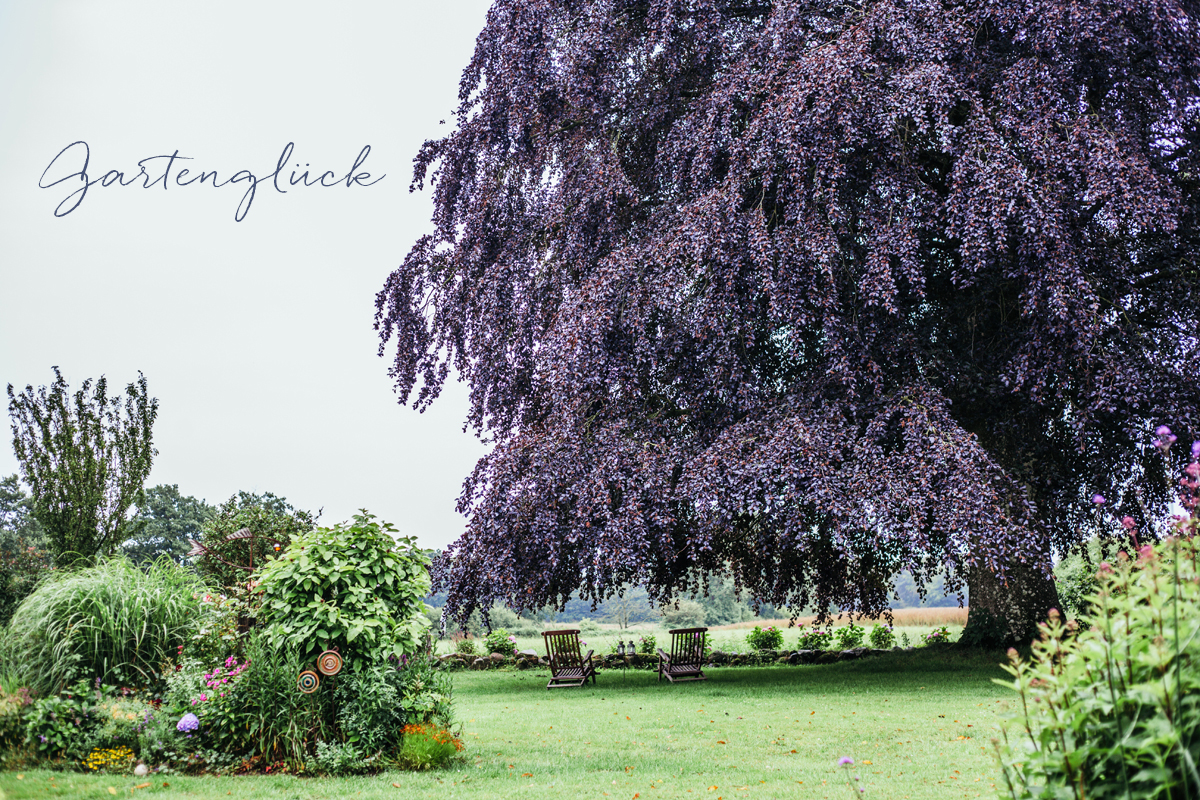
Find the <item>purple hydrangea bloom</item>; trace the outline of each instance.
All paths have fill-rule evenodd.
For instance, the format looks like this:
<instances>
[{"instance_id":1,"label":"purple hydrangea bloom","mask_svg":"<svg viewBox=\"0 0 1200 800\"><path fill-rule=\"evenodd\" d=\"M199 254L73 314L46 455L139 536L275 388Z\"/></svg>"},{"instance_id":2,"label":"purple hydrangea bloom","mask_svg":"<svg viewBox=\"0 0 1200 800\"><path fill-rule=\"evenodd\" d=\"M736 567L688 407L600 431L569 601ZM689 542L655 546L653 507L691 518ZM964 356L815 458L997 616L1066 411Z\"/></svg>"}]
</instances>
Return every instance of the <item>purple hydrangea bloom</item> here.
<instances>
[{"instance_id":1,"label":"purple hydrangea bloom","mask_svg":"<svg viewBox=\"0 0 1200 800\"><path fill-rule=\"evenodd\" d=\"M199 719L195 714L187 713L179 720L176 727L179 732L188 732L197 730L199 723Z\"/></svg>"}]
</instances>

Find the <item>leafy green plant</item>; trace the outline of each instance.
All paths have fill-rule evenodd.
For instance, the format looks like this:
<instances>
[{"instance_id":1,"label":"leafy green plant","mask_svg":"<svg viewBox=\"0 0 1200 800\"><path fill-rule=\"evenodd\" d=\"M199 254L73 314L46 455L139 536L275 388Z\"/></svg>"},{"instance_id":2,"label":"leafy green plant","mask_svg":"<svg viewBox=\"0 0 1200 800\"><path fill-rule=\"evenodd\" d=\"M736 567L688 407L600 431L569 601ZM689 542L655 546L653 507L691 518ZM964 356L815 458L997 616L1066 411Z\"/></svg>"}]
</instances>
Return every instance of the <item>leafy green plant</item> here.
<instances>
[{"instance_id":1,"label":"leafy green plant","mask_svg":"<svg viewBox=\"0 0 1200 800\"><path fill-rule=\"evenodd\" d=\"M455 643L455 652L467 655L474 655L477 651L476 645L474 640L469 638L462 638Z\"/></svg>"},{"instance_id":2,"label":"leafy green plant","mask_svg":"<svg viewBox=\"0 0 1200 800\"><path fill-rule=\"evenodd\" d=\"M951 641L951 634L947 626L941 626L928 633L921 635L922 642L926 645L933 645L946 644Z\"/></svg>"},{"instance_id":3,"label":"leafy green plant","mask_svg":"<svg viewBox=\"0 0 1200 800\"><path fill-rule=\"evenodd\" d=\"M463 743L447 729L436 725L426 723L405 726L402 746L396 758L397 764L407 769L417 770L438 768L447 765L463 748Z\"/></svg>"},{"instance_id":4,"label":"leafy green plant","mask_svg":"<svg viewBox=\"0 0 1200 800\"><path fill-rule=\"evenodd\" d=\"M775 626L770 626L763 628L756 626L746 635L746 641L751 648L758 651L777 650L783 646L783 633Z\"/></svg>"},{"instance_id":5,"label":"leafy green plant","mask_svg":"<svg viewBox=\"0 0 1200 800\"><path fill-rule=\"evenodd\" d=\"M28 713L26 729L26 740L42 758L54 760L64 757L75 760L82 759L94 746L97 721L89 712L89 682L81 681L69 692L47 696L34 701Z\"/></svg>"},{"instance_id":6,"label":"leafy green plant","mask_svg":"<svg viewBox=\"0 0 1200 800\"><path fill-rule=\"evenodd\" d=\"M839 648L845 650L860 647L864 644L865 636L865 629L851 621L850 624L835 631L835 636Z\"/></svg>"},{"instance_id":7,"label":"leafy green plant","mask_svg":"<svg viewBox=\"0 0 1200 800\"><path fill-rule=\"evenodd\" d=\"M515 639L506 628L496 628L487 634L485 638L485 651L488 653L499 653L506 656L511 656L516 652Z\"/></svg>"},{"instance_id":8,"label":"leafy green plant","mask_svg":"<svg viewBox=\"0 0 1200 800\"><path fill-rule=\"evenodd\" d=\"M1188 537L1175 536L1158 545L1145 545L1132 560L1122 552L1113 564L1102 562L1097 576L1099 591L1090 597L1090 626L1084 629L1074 621L1065 624L1056 611L1043 626L1028 661L1009 650L1011 685L1021 698L1019 708L1006 723L998 752L1008 793L1011 798L1073 797L1134 799L1200 797L1200 639L1200 555L1193 516Z\"/></svg>"},{"instance_id":9,"label":"leafy green plant","mask_svg":"<svg viewBox=\"0 0 1200 800\"><path fill-rule=\"evenodd\" d=\"M435 669L433 661L425 654L405 658L400 668L390 675L397 687L400 698L399 705L404 714L406 724L427 723L448 727L453 721L452 696L452 684L448 675Z\"/></svg>"},{"instance_id":10,"label":"leafy green plant","mask_svg":"<svg viewBox=\"0 0 1200 800\"><path fill-rule=\"evenodd\" d=\"M656 637L652 634L645 634L638 639L637 646L637 653L645 655L654 655L656 651Z\"/></svg>"},{"instance_id":11,"label":"leafy green plant","mask_svg":"<svg viewBox=\"0 0 1200 800\"><path fill-rule=\"evenodd\" d=\"M318 741L315 747L315 754L312 762L318 772L332 776L341 776L361 774L370 771L372 766L371 757L364 758L361 749L349 742L343 743L324 741Z\"/></svg>"},{"instance_id":12,"label":"leafy green plant","mask_svg":"<svg viewBox=\"0 0 1200 800\"><path fill-rule=\"evenodd\" d=\"M194 572L163 558L140 570L123 557L115 557L76 572L58 573L42 583L19 607L10 624L10 667L18 671L32 687L43 693L55 692L76 679L100 678L103 683L142 687L157 681L159 668L191 634L197 615L197 597L206 590Z\"/></svg>"},{"instance_id":13,"label":"leafy green plant","mask_svg":"<svg viewBox=\"0 0 1200 800\"><path fill-rule=\"evenodd\" d=\"M378 663L360 666L349 672L338 676L335 693L337 698L337 725L346 741L364 755L374 755L386 747L399 741L406 716L401 697L401 682L396 675L397 671L391 664Z\"/></svg>"},{"instance_id":14,"label":"leafy green plant","mask_svg":"<svg viewBox=\"0 0 1200 800\"><path fill-rule=\"evenodd\" d=\"M813 627L812 629L801 633L798 643L798 648L808 650L824 650L829 648L832 643L833 637L833 631L823 630Z\"/></svg>"},{"instance_id":15,"label":"leafy green plant","mask_svg":"<svg viewBox=\"0 0 1200 800\"><path fill-rule=\"evenodd\" d=\"M418 650L430 625L422 598L429 593L428 557L412 537L397 537L395 528L365 512L331 528L318 528L294 538L279 558L268 563L257 575L262 596L261 614L272 627L275 645L295 647L304 659L330 647L337 647L345 661L373 663Z\"/></svg>"},{"instance_id":16,"label":"leafy green plant","mask_svg":"<svg viewBox=\"0 0 1200 800\"><path fill-rule=\"evenodd\" d=\"M896 637L890 625L875 624L870 632L868 639L871 647L879 649L889 649L895 646L896 642Z\"/></svg>"}]
</instances>

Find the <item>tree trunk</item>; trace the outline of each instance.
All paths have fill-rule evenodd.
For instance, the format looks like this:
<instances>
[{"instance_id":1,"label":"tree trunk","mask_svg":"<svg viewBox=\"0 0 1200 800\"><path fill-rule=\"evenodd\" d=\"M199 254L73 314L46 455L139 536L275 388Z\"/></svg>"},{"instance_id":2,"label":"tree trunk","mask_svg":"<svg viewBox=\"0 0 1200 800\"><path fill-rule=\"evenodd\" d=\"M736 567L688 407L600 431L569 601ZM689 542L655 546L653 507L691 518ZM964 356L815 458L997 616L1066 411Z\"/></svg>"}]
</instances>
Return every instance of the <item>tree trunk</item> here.
<instances>
[{"instance_id":1,"label":"tree trunk","mask_svg":"<svg viewBox=\"0 0 1200 800\"><path fill-rule=\"evenodd\" d=\"M1006 577L1003 581L983 565L973 568L968 577L969 609L967 622L959 641L965 644L984 647L1007 647L1020 644L1028 644L1036 635L1036 625L1047 618L1050 609L1059 607L1058 592L1048 566L1018 562L1009 565Z\"/></svg>"}]
</instances>

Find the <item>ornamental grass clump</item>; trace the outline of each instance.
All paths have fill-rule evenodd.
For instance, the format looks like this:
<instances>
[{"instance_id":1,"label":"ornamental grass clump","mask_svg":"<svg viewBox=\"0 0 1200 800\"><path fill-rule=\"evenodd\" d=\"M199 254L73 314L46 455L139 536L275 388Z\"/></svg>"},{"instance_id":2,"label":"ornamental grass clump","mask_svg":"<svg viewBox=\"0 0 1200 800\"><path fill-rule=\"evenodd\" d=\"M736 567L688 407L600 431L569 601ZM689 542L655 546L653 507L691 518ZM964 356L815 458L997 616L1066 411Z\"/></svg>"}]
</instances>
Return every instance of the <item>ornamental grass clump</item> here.
<instances>
[{"instance_id":1,"label":"ornamental grass clump","mask_svg":"<svg viewBox=\"0 0 1200 800\"><path fill-rule=\"evenodd\" d=\"M143 687L156 681L160 665L167 661L191 632L197 616L197 596L206 590L195 573L163 557L142 570L123 557L116 557L84 569L56 574L46 580L20 605L10 624L11 666L29 686L43 694L55 693L76 680L99 678L105 684Z\"/></svg>"},{"instance_id":2,"label":"ornamental grass clump","mask_svg":"<svg viewBox=\"0 0 1200 800\"><path fill-rule=\"evenodd\" d=\"M1007 794L1013 798L1129 798L1200 798L1200 590L1199 547L1197 542L1196 479L1200 469L1193 461L1183 484L1190 490L1184 504L1193 511L1189 519L1177 519L1175 534L1161 543L1141 546L1132 558L1122 551L1113 563L1102 563L1097 575L1098 591L1090 597L1089 628L1064 622L1055 611L1044 625L1028 662L1009 650L1012 685L1019 695L1019 706L1003 730L1003 741L997 743Z\"/></svg>"}]
</instances>

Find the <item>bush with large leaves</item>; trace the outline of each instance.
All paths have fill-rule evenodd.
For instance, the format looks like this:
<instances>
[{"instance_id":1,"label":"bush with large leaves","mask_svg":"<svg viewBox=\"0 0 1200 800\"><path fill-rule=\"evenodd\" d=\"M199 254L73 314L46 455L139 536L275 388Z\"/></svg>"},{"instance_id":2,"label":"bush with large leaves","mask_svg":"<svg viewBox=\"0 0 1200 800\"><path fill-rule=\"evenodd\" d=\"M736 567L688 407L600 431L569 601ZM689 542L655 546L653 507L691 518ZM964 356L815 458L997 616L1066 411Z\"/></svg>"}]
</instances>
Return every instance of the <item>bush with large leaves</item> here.
<instances>
[{"instance_id":1,"label":"bush with large leaves","mask_svg":"<svg viewBox=\"0 0 1200 800\"><path fill-rule=\"evenodd\" d=\"M261 569L258 575L263 602L261 616L272 628L276 643L294 645L302 655L313 655L328 647L337 647L346 661L365 663L416 652L429 625L422 599L429 593L428 554L416 546L414 537L399 537L393 525L379 522L365 511L349 522L295 536L282 555Z\"/></svg>"}]
</instances>

